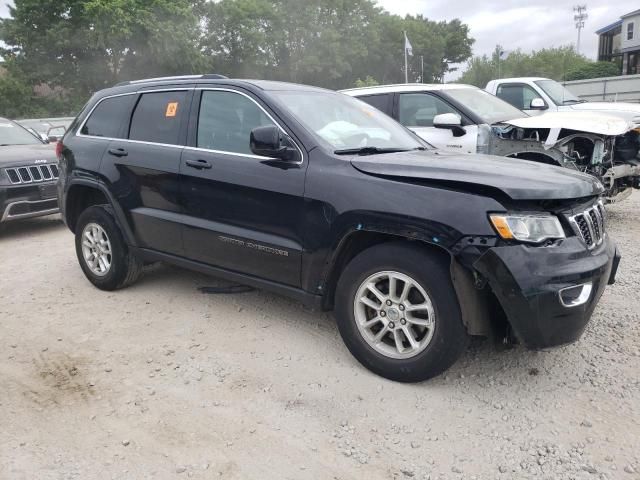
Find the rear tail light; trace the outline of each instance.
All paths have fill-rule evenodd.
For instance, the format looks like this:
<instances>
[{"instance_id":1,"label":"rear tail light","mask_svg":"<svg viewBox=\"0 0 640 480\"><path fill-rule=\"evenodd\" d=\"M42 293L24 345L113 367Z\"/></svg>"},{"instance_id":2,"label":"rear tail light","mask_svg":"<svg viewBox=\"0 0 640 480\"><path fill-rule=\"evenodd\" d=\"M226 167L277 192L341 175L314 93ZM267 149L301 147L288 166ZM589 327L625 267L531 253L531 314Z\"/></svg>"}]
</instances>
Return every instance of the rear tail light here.
<instances>
[{"instance_id":1,"label":"rear tail light","mask_svg":"<svg viewBox=\"0 0 640 480\"><path fill-rule=\"evenodd\" d=\"M56 157L58 158L59 162L62 158L63 144L61 140L59 140L56 144Z\"/></svg>"}]
</instances>

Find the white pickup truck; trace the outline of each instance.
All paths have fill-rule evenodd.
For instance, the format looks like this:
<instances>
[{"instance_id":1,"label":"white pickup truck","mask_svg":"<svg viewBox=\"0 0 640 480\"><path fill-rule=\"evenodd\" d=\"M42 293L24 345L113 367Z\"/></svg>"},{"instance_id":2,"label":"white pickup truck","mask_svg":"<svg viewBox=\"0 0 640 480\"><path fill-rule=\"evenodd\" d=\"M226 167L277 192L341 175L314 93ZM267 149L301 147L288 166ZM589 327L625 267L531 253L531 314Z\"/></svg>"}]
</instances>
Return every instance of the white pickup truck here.
<instances>
[{"instance_id":1,"label":"white pickup truck","mask_svg":"<svg viewBox=\"0 0 640 480\"><path fill-rule=\"evenodd\" d=\"M640 104L611 102L588 102L577 97L561 84L548 78L532 77L523 77L493 80L488 83L485 90L507 102L530 115L535 115L550 111L593 111L621 116L629 120L640 120Z\"/></svg>"}]
</instances>

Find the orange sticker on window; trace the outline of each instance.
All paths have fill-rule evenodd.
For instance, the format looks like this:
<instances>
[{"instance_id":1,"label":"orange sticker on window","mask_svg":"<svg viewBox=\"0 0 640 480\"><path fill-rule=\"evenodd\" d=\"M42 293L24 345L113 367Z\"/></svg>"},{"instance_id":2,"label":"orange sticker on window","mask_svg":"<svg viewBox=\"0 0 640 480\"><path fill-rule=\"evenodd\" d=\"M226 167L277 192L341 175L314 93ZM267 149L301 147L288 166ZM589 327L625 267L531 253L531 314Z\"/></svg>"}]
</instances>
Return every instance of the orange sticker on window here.
<instances>
[{"instance_id":1,"label":"orange sticker on window","mask_svg":"<svg viewBox=\"0 0 640 480\"><path fill-rule=\"evenodd\" d=\"M177 113L178 106L178 102L171 102L167 104L167 106L165 116L168 117L175 117Z\"/></svg>"}]
</instances>

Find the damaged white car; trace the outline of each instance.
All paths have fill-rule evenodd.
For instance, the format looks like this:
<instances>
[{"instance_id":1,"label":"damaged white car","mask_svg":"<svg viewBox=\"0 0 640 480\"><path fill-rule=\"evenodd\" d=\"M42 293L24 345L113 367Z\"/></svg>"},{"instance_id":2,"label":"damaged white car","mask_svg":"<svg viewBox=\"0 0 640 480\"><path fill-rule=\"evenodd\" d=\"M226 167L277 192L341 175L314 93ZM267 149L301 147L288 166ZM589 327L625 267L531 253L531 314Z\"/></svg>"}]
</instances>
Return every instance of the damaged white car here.
<instances>
[{"instance_id":1,"label":"damaged white car","mask_svg":"<svg viewBox=\"0 0 640 480\"><path fill-rule=\"evenodd\" d=\"M616 202L628 197L634 188L640 190L640 125L631 113L627 116L614 116L593 112L553 112L531 117L500 99L476 87L457 84L406 84L345 90L345 94L358 98L383 111L414 131L434 146L450 151L492 154L542 162L582 171L594 175L605 185L607 202Z\"/></svg>"}]
</instances>

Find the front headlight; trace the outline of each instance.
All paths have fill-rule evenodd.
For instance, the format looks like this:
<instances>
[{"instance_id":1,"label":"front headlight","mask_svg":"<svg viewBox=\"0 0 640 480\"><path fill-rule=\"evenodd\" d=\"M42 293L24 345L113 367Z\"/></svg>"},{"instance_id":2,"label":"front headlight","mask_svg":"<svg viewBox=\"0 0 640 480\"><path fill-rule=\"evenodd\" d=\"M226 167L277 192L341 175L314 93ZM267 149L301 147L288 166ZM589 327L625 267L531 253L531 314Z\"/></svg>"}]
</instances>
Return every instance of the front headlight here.
<instances>
[{"instance_id":1,"label":"front headlight","mask_svg":"<svg viewBox=\"0 0 640 480\"><path fill-rule=\"evenodd\" d=\"M551 239L558 239L565 238L564 231L558 218L552 215L521 215L499 214L491 214L490 219L492 224L498 233L503 239L510 240L516 240L525 242L536 243Z\"/></svg>"}]
</instances>

